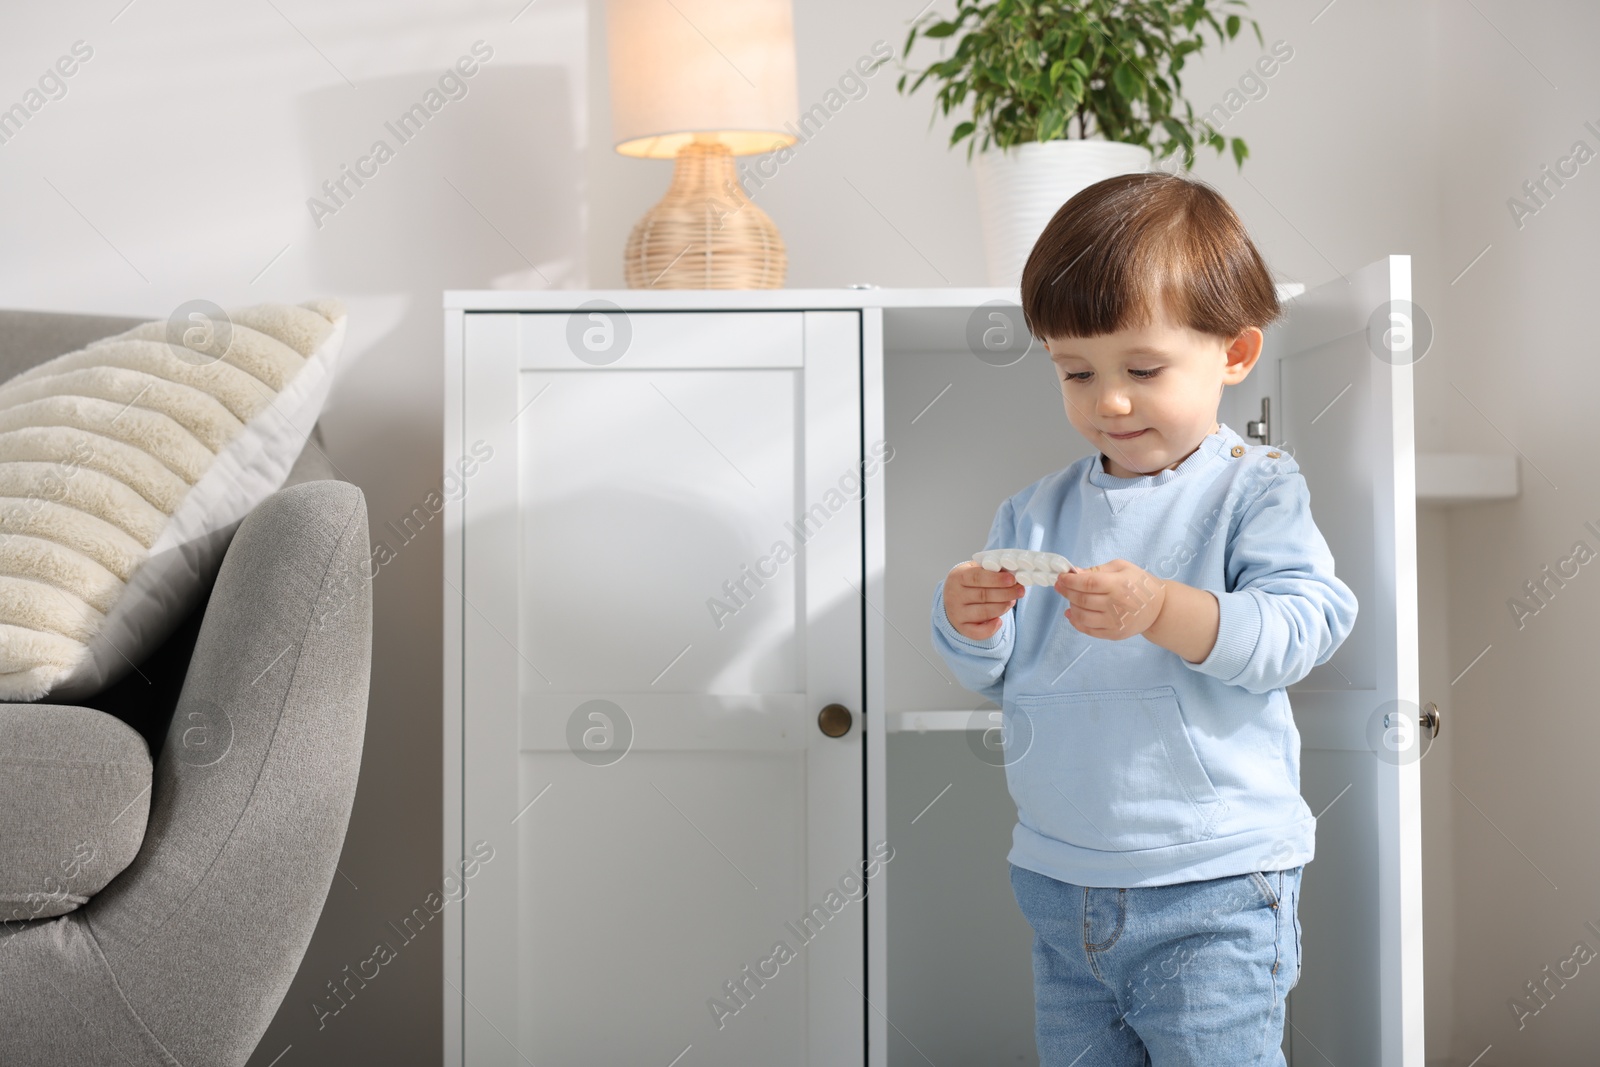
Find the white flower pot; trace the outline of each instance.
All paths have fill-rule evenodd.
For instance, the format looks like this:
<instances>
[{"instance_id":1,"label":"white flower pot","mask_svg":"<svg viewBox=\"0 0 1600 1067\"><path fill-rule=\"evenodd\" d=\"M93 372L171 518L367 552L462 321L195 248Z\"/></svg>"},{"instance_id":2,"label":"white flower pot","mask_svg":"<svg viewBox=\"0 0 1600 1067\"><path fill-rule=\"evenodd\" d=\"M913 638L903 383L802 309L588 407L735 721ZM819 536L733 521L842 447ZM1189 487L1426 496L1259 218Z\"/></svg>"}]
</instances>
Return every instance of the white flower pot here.
<instances>
[{"instance_id":1,"label":"white flower pot","mask_svg":"<svg viewBox=\"0 0 1600 1067\"><path fill-rule=\"evenodd\" d=\"M1094 139L1060 139L1043 142L1028 142L1003 150L991 148L976 155L976 179L989 286L1016 288L1031 248L1057 210L1076 193L1096 182L1121 174L1148 171L1153 157L1148 147Z\"/></svg>"}]
</instances>

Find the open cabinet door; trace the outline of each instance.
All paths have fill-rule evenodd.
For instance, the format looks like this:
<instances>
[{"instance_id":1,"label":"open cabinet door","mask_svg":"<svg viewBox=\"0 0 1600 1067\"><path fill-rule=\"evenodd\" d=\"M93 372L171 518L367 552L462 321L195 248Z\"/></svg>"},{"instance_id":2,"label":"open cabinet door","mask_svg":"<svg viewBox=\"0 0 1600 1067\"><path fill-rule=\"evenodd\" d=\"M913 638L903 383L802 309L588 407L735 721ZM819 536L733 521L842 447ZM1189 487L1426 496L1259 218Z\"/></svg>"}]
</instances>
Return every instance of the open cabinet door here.
<instances>
[{"instance_id":1,"label":"open cabinet door","mask_svg":"<svg viewBox=\"0 0 1600 1067\"><path fill-rule=\"evenodd\" d=\"M1410 257L1396 254L1288 301L1286 319L1271 331L1256 371L1233 392L1256 419L1261 398L1271 398L1268 437L1295 458L1309 486L1313 517L1331 547L1338 573L1360 600L1356 626L1334 656L1288 690L1302 744L1301 791L1318 820L1314 859L1306 866L1299 905L1304 971L1290 996L1286 1044L1292 1066L1332 1063L1396 1067L1423 1067L1423 924L1421 883L1419 757L1429 742L1419 731ZM1242 430L1246 413L1235 407L1232 416Z\"/></svg>"}]
</instances>

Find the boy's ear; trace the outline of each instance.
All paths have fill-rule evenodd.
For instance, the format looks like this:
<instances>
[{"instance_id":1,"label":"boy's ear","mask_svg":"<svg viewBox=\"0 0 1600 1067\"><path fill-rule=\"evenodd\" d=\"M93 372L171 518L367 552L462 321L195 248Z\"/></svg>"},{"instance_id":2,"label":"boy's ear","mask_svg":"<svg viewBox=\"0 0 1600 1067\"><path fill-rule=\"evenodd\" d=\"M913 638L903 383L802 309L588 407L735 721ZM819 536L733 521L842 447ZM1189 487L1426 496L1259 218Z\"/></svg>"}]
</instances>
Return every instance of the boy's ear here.
<instances>
[{"instance_id":1,"label":"boy's ear","mask_svg":"<svg viewBox=\"0 0 1600 1067\"><path fill-rule=\"evenodd\" d=\"M1259 358L1264 342L1263 332L1257 327L1252 326L1244 328L1229 344L1225 353L1227 361L1223 379L1225 385L1234 385L1243 381L1254 367Z\"/></svg>"}]
</instances>

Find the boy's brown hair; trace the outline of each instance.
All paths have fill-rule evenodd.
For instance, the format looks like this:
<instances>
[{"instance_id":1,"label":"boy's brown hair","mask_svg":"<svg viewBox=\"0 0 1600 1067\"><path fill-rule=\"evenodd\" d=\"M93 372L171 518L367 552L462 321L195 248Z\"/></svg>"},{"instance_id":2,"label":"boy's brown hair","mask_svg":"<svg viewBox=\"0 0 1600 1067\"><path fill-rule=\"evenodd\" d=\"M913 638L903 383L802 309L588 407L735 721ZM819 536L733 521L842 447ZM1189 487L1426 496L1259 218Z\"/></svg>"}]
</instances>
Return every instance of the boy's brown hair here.
<instances>
[{"instance_id":1,"label":"boy's brown hair","mask_svg":"<svg viewBox=\"0 0 1600 1067\"><path fill-rule=\"evenodd\" d=\"M1209 335L1230 339L1250 325L1265 329L1282 314L1272 278L1239 218L1220 194L1201 181L1160 172L1117 175L1081 190L1058 209L1034 245L1020 278L1023 317L1030 332L1037 338L1092 337L1151 324L1163 307L1175 323Z\"/></svg>"}]
</instances>

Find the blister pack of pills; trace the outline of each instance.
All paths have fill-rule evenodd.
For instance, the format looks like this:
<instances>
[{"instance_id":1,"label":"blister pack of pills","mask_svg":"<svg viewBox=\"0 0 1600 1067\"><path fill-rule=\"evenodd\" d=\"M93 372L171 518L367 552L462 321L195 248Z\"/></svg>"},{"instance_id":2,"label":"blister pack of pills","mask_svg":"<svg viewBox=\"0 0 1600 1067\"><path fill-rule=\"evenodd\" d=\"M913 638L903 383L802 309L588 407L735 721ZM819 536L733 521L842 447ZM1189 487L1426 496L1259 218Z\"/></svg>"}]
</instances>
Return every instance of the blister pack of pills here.
<instances>
[{"instance_id":1,"label":"blister pack of pills","mask_svg":"<svg viewBox=\"0 0 1600 1067\"><path fill-rule=\"evenodd\" d=\"M1066 557L1055 553L1016 549L994 549L975 553L971 559L987 570L994 572L1005 570L1012 572L1019 583L1025 586L1052 586L1060 574L1077 569Z\"/></svg>"}]
</instances>

